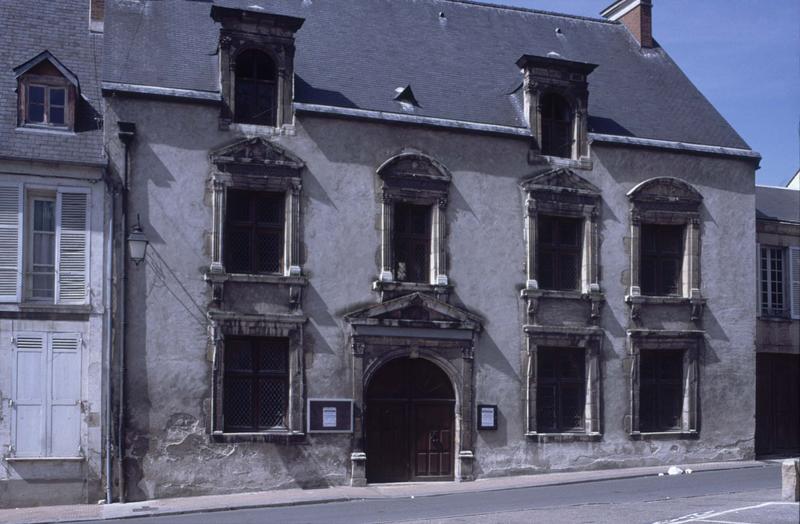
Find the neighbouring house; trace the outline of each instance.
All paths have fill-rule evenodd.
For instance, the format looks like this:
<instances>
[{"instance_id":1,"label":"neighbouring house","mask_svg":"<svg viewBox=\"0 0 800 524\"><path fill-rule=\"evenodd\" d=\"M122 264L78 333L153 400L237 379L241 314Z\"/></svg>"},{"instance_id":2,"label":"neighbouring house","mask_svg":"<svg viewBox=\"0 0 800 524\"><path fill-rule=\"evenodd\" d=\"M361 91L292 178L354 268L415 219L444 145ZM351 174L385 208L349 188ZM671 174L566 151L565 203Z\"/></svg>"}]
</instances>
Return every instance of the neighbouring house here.
<instances>
[{"instance_id":1,"label":"neighbouring house","mask_svg":"<svg viewBox=\"0 0 800 524\"><path fill-rule=\"evenodd\" d=\"M758 314L756 346L757 355L756 370L756 452L761 456L780 455L797 455L800 451L800 189L791 187L791 182L786 188L756 186L756 236L758 244Z\"/></svg>"},{"instance_id":2,"label":"neighbouring house","mask_svg":"<svg viewBox=\"0 0 800 524\"><path fill-rule=\"evenodd\" d=\"M4 2L0 8L0 180L0 507L98 501L102 496L102 419L104 411L103 376L108 364L103 350L108 347L110 312L107 279L111 275L108 236L111 199L104 178L107 162L103 146L101 90L99 80L103 50L101 1L30 1Z\"/></svg>"},{"instance_id":3,"label":"neighbouring house","mask_svg":"<svg viewBox=\"0 0 800 524\"><path fill-rule=\"evenodd\" d=\"M143 264L128 266L124 290L125 331L123 367L121 495L131 500L197 494L394 481L459 480L523 473L753 458L756 408L755 172L760 160L652 38L650 0L619 0L596 19L455 0L113 1L106 2L103 87L110 172L127 181L125 205L150 243Z\"/></svg>"}]
</instances>

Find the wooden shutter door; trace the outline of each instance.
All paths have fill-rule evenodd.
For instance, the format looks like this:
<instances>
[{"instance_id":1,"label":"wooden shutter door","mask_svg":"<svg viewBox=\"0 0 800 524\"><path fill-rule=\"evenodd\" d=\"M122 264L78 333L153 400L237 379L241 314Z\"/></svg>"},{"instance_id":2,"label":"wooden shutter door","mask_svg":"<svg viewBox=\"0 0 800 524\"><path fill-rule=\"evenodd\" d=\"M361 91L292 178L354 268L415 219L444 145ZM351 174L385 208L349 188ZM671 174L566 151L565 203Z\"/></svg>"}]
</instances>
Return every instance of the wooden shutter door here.
<instances>
[{"instance_id":1,"label":"wooden shutter door","mask_svg":"<svg viewBox=\"0 0 800 524\"><path fill-rule=\"evenodd\" d=\"M88 241L88 193L59 191L57 206L57 260L56 297L59 304L82 304L86 302L87 295Z\"/></svg>"},{"instance_id":2,"label":"wooden shutter door","mask_svg":"<svg viewBox=\"0 0 800 524\"><path fill-rule=\"evenodd\" d=\"M800 319L800 247L791 247L788 249L789 259L789 268L790 274L788 279L791 305L791 317L794 319Z\"/></svg>"},{"instance_id":3,"label":"wooden shutter door","mask_svg":"<svg viewBox=\"0 0 800 524\"><path fill-rule=\"evenodd\" d=\"M22 199L22 190L20 185L0 185L0 302L19 302L21 289Z\"/></svg>"},{"instance_id":4,"label":"wooden shutter door","mask_svg":"<svg viewBox=\"0 0 800 524\"><path fill-rule=\"evenodd\" d=\"M52 366L48 407L48 429L50 456L61 457L73 457L80 456L81 382L81 340L78 334L51 334L51 354L50 361Z\"/></svg>"},{"instance_id":5,"label":"wooden shutter door","mask_svg":"<svg viewBox=\"0 0 800 524\"><path fill-rule=\"evenodd\" d=\"M44 408L46 393L46 340L43 334L18 334L15 338L15 362L13 372L13 389L12 440L14 448L14 455L22 457L42 457L46 455L45 420Z\"/></svg>"}]
</instances>

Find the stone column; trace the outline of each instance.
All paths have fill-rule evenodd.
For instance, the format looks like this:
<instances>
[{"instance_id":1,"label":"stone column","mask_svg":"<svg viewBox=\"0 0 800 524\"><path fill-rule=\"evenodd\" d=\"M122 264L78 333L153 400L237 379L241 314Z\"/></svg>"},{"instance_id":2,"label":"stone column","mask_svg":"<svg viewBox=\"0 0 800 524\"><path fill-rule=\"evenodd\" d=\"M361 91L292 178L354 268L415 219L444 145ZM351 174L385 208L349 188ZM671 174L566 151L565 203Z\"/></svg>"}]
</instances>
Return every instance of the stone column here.
<instances>
[{"instance_id":1,"label":"stone column","mask_svg":"<svg viewBox=\"0 0 800 524\"><path fill-rule=\"evenodd\" d=\"M536 249L538 232L537 229L537 217L536 200L529 195L526 201L526 227L528 235L528 242L526 247L527 263L527 276L526 289L538 289L538 283L536 273Z\"/></svg>"},{"instance_id":2,"label":"stone column","mask_svg":"<svg viewBox=\"0 0 800 524\"><path fill-rule=\"evenodd\" d=\"M212 261L210 267L211 273L225 273L224 269L222 237L222 231L224 224L225 196L225 184L220 180L215 178L212 182L212 211L213 215L212 228Z\"/></svg>"},{"instance_id":3,"label":"stone column","mask_svg":"<svg viewBox=\"0 0 800 524\"><path fill-rule=\"evenodd\" d=\"M782 461L782 500L789 502L796 502L800 501L800 459L791 459Z\"/></svg>"},{"instance_id":4,"label":"stone column","mask_svg":"<svg viewBox=\"0 0 800 524\"><path fill-rule=\"evenodd\" d=\"M536 432L537 426L536 405L537 399L537 347L530 334L526 334L527 350L526 390L527 402L526 404L527 418L526 432L532 433Z\"/></svg>"},{"instance_id":5,"label":"stone column","mask_svg":"<svg viewBox=\"0 0 800 524\"><path fill-rule=\"evenodd\" d=\"M630 283L629 296L641 296L640 279L640 244L641 218L638 212L632 211L630 215L630 267Z\"/></svg>"},{"instance_id":6,"label":"stone column","mask_svg":"<svg viewBox=\"0 0 800 524\"><path fill-rule=\"evenodd\" d=\"M462 383L460 416L461 420L460 431L460 447L458 455L459 465L458 481L469 481L474 480L473 465L474 461L473 444L474 421L475 411L473 378L474 370L474 347L475 341L471 341L469 345L462 348Z\"/></svg>"},{"instance_id":7,"label":"stone column","mask_svg":"<svg viewBox=\"0 0 800 524\"><path fill-rule=\"evenodd\" d=\"M381 234L381 272L379 278L380 282L393 282L393 258L392 247L393 207L393 201L392 196L384 192L382 199Z\"/></svg>"},{"instance_id":8,"label":"stone column","mask_svg":"<svg viewBox=\"0 0 800 524\"><path fill-rule=\"evenodd\" d=\"M352 378L353 390L353 442L351 456L351 486L360 487L366 486L366 454L364 450L364 437L363 414L364 410L363 385L363 363L365 344L359 341L354 337L351 343L353 374Z\"/></svg>"},{"instance_id":9,"label":"stone column","mask_svg":"<svg viewBox=\"0 0 800 524\"><path fill-rule=\"evenodd\" d=\"M433 234L433 255L432 260L434 261L433 274L433 284L439 285L448 286L446 246L446 212L448 201L447 197L442 197L437 200L437 204L434 209L433 214L432 232Z\"/></svg>"},{"instance_id":10,"label":"stone column","mask_svg":"<svg viewBox=\"0 0 800 524\"><path fill-rule=\"evenodd\" d=\"M286 233L285 244L286 274L290 276L300 275L302 271L300 266L299 255L300 251L299 247L300 241L299 229L300 219L300 195L302 187L299 182L292 182L287 193L286 201L287 205L286 216Z\"/></svg>"}]
</instances>

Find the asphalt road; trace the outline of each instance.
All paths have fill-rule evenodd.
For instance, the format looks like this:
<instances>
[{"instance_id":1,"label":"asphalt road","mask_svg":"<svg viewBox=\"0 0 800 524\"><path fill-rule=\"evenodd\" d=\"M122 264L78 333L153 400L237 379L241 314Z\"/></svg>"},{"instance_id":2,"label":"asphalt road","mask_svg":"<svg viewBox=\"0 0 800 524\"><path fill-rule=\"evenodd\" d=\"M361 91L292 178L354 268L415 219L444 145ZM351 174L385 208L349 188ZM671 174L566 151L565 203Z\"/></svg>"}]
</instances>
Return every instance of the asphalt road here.
<instances>
[{"instance_id":1,"label":"asphalt road","mask_svg":"<svg viewBox=\"0 0 800 524\"><path fill-rule=\"evenodd\" d=\"M391 522L474 523L546 522L641 523L681 524L691 522L727 522L762 524L797 524L800 520L798 504L776 504L780 496L780 466L771 464L763 467L695 473L688 475L609 480L566 485L454 494L412 498L372 499L346 502L180 515L125 519L124 524L193 524L198 523L231 524L270 523L293 524L322 522L328 524L387 523Z\"/></svg>"}]
</instances>

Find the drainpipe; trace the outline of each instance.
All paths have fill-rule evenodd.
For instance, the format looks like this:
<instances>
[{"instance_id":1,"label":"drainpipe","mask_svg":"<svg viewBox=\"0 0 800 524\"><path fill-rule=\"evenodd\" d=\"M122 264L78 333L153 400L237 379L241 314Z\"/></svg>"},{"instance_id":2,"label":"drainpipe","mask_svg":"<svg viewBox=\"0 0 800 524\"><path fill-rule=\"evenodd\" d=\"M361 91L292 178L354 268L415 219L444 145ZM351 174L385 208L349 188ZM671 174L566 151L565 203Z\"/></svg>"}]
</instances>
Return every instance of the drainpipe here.
<instances>
[{"instance_id":1,"label":"drainpipe","mask_svg":"<svg viewBox=\"0 0 800 524\"><path fill-rule=\"evenodd\" d=\"M123 245L122 251L122 260L120 266L122 284L119 291L119 316L121 329L119 361L118 428L118 453L119 469L118 473L119 491L119 503L125 503L125 472L124 468L125 450L125 389L127 322L126 315L127 267L128 260L127 251L127 246ZM128 122L118 122L118 136L124 147L124 161L121 206L121 228L125 236L128 231L128 190L130 157L129 150L136 133L136 127L134 123Z\"/></svg>"},{"instance_id":2,"label":"drainpipe","mask_svg":"<svg viewBox=\"0 0 800 524\"><path fill-rule=\"evenodd\" d=\"M110 215L106 232L105 287L104 305L105 313L105 329L103 379L104 383L103 395L105 440L104 444L105 458L104 466L106 482L106 493L105 498L107 505L112 502L113 492L112 471L113 435L113 419L111 405L112 398L111 361L113 353L112 346L114 340L113 331L114 324L112 319L113 311L113 255L116 203L117 193L114 188L114 184L108 175L108 171L104 169L104 178L108 191L111 196L110 203Z\"/></svg>"}]
</instances>

